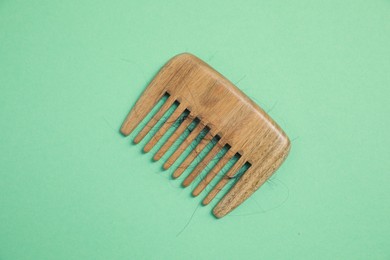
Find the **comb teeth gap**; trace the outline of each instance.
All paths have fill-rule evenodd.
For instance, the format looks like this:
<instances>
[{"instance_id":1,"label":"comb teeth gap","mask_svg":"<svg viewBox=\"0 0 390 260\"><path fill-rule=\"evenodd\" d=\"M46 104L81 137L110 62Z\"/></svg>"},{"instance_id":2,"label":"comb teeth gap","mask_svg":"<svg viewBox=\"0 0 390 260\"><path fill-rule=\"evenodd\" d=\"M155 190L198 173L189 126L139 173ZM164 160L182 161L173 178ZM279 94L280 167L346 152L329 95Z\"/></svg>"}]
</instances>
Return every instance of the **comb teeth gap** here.
<instances>
[{"instance_id":1,"label":"comb teeth gap","mask_svg":"<svg viewBox=\"0 0 390 260\"><path fill-rule=\"evenodd\" d=\"M230 180L237 180L248 170L251 165L249 162L245 161L244 157L242 156L241 156L228 171L218 182L207 195L203 201L203 205L207 205L208 204L215 198L217 194L223 190L225 186L229 183Z\"/></svg>"},{"instance_id":2,"label":"comb teeth gap","mask_svg":"<svg viewBox=\"0 0 390 260\"><path fill-rule=\"evenodd\" d=\"M191 112L187 109L186 108L182 115L182 117L177 120L177 127L170 137L165 142L160 148L157 152L154 157L154 160L158 160L166 153L168 149L172 147L172 146L177 140L184 132L189 126L192 122L190 113Z\"/></svg>"},{"instance_id":3,"label":"comb teeth gap","mask_svg":"<svg viewBox=\"0 0 390 260\"><path fill-rule=\"evenodd\" d=\"M195 124L195 127L191 129L191 125L188 127L189 133L184 139L173 153L164 164L163 167L165 170L172 166L175 162L182 154L195 139L199 136L201 132L204 128L199 119L196 117L191 124Z\"/></svg>"},{"instance_id":4,"label":"comb teeth gap","mask_svg":"<svg viewBox=\"0 0 390 260\"><path fill-rule=\"evenodd\" d=\"M231 148L227 143L224 148L226 150L218 159L217 157L218 162L214 165L210 171L206 173L205 177L201 180L193 191L192 194L194 196L198 196L210 183L217 175L228 163L233 157L234 153L230 150Z\"/></svg>"},{"instance_id":5,"label":"comb teeth gap","mask_svg":"<svg viewBox=\"0 0 390 260\"><path fill-rule=\"evenodd\" d=\"M168 130L177 120L180 116L185 110L183 103L181 103L176 100L175 103L177 106L173 113L169 115L167 119L153 136L147 144L145 145L144 150L145 152L149 152L156 144L165 134Z\"/></svg>"},{"instance_id":6,"label":"comb teeth gap","mask_svg":"<svg viewBox=\"0 0 390 260\"><path fill-rule=\"evenodd\" d=\"M173 178L177 178L181 176L181 175L192 163L195 159L203 150L206 146L213 138L213 137L210 132L210 128L206 128L205 131L208 131L202 136L200 136L200 140L190 152L186 158L184 160L176 169L173 174Z\"/></svg>"},{"instance_id":7,"label":"comb teeth gap","mask_svg":"<svg viewBox=\"0 0 390 260\"><path fill-rule=\"evenodd\" d=\"M176 101L167 93L165 93L163 97L162 97L160 101L166 98L166 99L160 108L141 130L134 139L134 143L138 143L149 133L151 129L155 127L156 125L161 119L168 111L174 103Z\"/></svg>"},{"instance_id":8,"label":"comb teeth gap","mask_svg":"<svg viewBox=\"0 0 390 260\"><path fill-rule=\"evenodd\" d=\"M227 194L229 193L229 192L241 178L245 174L250 174L249 171L252 165L247 161L236 171L236 173L232 176L223 176L221 180L226 179L226 184L225 182L224 186L219 187L218 191L215 197L214 198L219 201ZM214 199L210 200L213 201L213 200Z\"/></svg>"},{"instance_id":9,"label":"comb teeth gap","mask_svg":"<svg viewBox=\"0 0 390 260\"><path fill-rule=\"evenodd\" d=\"M237 180L246 172L247 172L252 165L252 164L247 161L246 161L243 166L239 169L240 170L236 172L236 174L228 178Z\"/></svg>"},{"instance_id":10,"label":"comb teeth gap","mask_svg":"<svg viewBox=\"0 0 390 260\"><path fill-rule=\"evenodd\" d=\"M182 185L185 187L189 186L194 180L210 162L222 149L224 147L218 142L220 142L220 138L221 137L217 136L216 137L212 139L216 141L211 149L212 150L207 151L207 153L200 161L186 178L183 182ZM211 139L210 143L214 142Z\"/></svg>"}]
</instances>

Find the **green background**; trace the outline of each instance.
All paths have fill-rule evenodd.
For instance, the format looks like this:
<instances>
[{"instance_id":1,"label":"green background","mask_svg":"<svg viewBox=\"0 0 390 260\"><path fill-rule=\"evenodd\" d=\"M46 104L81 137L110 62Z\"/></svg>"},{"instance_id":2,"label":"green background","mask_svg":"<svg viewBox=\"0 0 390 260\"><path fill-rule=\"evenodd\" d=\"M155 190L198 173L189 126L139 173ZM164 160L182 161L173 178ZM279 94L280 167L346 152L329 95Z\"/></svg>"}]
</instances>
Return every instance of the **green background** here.
<instances>
[{"instance_id":1,"label":"green background","mask_svg":"<svg viewBox=\"0 0 390 260\"><path fill-rule=\"evenodd\" d=\"M0 0L0 259L390 259L390 137L390 2L382 0L314 1L129 1L36 1ZM210 213L213 205L205 207L199 206L204 194L197 198L191 198L191 190L180 188L180 181L174 181L169 176L172 171L161 171L162 162L151 162L153 153L142 154L142 145L133 145L131 139L119 135L119 128L127 113L157 71L170 57L182 52L191 52L212 65L264 108L285 130L292 140L292 150L287 160L274 176L246 202L225 218L217 220Z\"/></svg>"}]
</instances>

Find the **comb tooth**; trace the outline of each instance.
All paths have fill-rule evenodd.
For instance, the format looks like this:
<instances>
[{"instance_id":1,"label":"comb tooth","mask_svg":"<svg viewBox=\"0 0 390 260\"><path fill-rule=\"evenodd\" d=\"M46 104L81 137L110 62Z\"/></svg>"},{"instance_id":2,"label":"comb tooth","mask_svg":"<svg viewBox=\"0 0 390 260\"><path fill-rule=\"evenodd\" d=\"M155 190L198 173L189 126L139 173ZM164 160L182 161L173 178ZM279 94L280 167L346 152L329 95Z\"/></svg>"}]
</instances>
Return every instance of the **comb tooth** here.
<instances>
[{"instance_id":1,"label":"comb tooth","mask_svg":"<svg viewBox=\"0 0 390 260\"><path fill-rule=\"evenodd\" d=\"M168 83L172 82L172 84L178 83L183 79L176 79L175 76L180 73L189 69L190 68L183 63L179 65L179 69L177 69L177 59L171 59L160 71L154 78L139 98L127 116L121 127L121 133L127 136L131 133L147 115L157 103L165 93L165 90Z\"/></svg>"},{"instance_id":2,"label":"comb tooth","mask_svg":"<svg viewBox=\"0 0 390 260\"><path fill-rule=\"evenodd\" d=\"M256 163L251 165L241 177L237 181L234 185L223 197L213 209L213 213L217 218L221 218L230 212L242 203L258 189L282 163L285 159L289 151L290 147L290 143L288 139L284 139L282 144L273 148L270 153L269 151L261 161L261 164Z\"/></svg>"},{"instance_id":3,"label":"comb tooth","mask_svg":"<svg viewBox=\"0 0 390 260\"><path fill-rule=\"evenodd\" d=\"M181 114L184 112L185 108L183 104L184 103L180 103L173 113L172 113L166 121L161 127L155 134L149 142L145 145L144 150L145 152L149 152L154 146L161 138L167 131L172 124L174 124Z\"/></svg>"},{"instance_id":4,"label":"comb tooth","mask_svg":"<svg viewBox=\"0 0 390 260\"><path fill-rule=\"evenodd\" d=\"M215 197L223 188L236 173L245 163L243 156L241 156L237 161L229 170L226 175L222 177L222 178L212 190L211 190L203 201L203 205L206 205L210 203Z\"/></svg>"},{"instance_id":5,"label":"comb tooth","mask_svg":"<svg viewBox=\"0 0 390 260\"><path fill-rule=\"evenodd\" d=\"M161 69L141 95L134 106L130 111L122 125L120 130L122 134L126 136L130 134L139 124L147 115L166 92L166 87L170 85L171 86L176 86L181 84L181 82L186 78L178 75L184 75L193 69L189 62L180 58L179 56L173 58Z\"/></svg>"},{"instance_id":6,"label":"comb tooth","mask_svg":"<svg viewBox=\"0 0 390 260\"><path fill-rule=\"evenodd\" d=\"M194 195L192 196L198 196L204 189L213 179L228 162L234 157L234 153L229 150L228 150L218 162L206 176L197 186L194 190L192 194Z\"/></svg>"},{"instance_id":7,"label":"comb tooth","mask_svg":"<svg viewBox=\"0 0 390 260\"><path fill-rule=\"evenodd\" d=\"M187 116L184 120L171 136L169 138L154 156L154 160L159 160L166 152L176 141L187 128L191 122L191 119L188 117Z\"/></svg>"},{"instance_id":8,"label":"comb tooth","mask_svg":"<svg viewBox=\"0 0 390 260\"><path fill-rule=\"evenodd\" d=\"M209 131L202 139L198 145L194 148L186 158L175 171L173 174L173 178L178 178L184 171L194 160L197 156L205 147L208 143L213 137Z\"/></svg>"},{"instance_id":9,"label":"comb tooth","mask_svg":"<svg viewBox=\"0 0 390 260\"><path fill-rule=\"evenodd\" d=\"M202 171L218 153L223 147L223 145L222 147L218 141L215 145L202 160L196 167L187 177L183 182L182 184L185 188L186 187L192 183L193 181Z\"/></svg>"},{"instance_id":10,"label":"comb tooth","mask_svg":"<svg viewBox=\"0 0 390 260\"><path fill-rule=\"evenodd\" d=\"M139 124L147 115L161 98L165 94L162 91L162 85L158 83L158 79L157 81L152 82L149 88L145 90L145 91L142 95L138 100L127 116L121 127L121 133L126 136L130 134Z\"/></svg>"},{"instance_id":11,"label":"comb tooth","mask_svg":"<svg viewBox=\"0 0 390 260\"><path fill-rule=\"evenodd\" d=\"M173 164L177 159L187 148L192 141L199 135L203 128L202 124L199 122L193 130L187 137L180 145L165 163L164 162L163 168L166 169L173 165Z\"/></svg>"},{"instance_id":12,"label":"comb tooth","mask_svg":"<svg viewBox=\"0 0 390 260\"><path fill-rule=\"evenodd\" d=\"M134 143L139 143L149 132L156 124L167 111L171 106L174 102L175 101L170 95L163 105L159 110L147 124L138 134L135 138L134 141Z\"/></svg>"}]
</instances>

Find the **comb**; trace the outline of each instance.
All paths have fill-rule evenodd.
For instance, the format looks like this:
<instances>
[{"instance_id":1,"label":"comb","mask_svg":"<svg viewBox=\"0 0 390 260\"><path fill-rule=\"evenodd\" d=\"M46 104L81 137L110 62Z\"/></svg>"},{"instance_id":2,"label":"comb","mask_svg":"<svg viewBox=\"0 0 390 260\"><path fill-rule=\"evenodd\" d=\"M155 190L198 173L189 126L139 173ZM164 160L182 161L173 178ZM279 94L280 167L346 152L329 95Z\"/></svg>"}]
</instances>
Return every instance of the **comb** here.
<instances>
[{"instance_id":1,"label":"comb","mask_svg":"<svg viewBox=\"0 0 390 260\"><path fill-rule=\"evenodd\" d=\"M223 148L228 150L219 159L196 186L191 194L198 196L205 188L210 186L212 181L231 160L236 157L234 163L209 191L201 203L208 205L216 196L231 180L235 180L231 187L217 203L213 210L213 214L218 218L223 217L245 201L250 196L273 174L286 158L290 148L290 141L281 128L256 104L228 80L200 59L191 54L185 53L174 57L165 64L145 90L129 113L121 127L122 134L126 136L130 134L151 111L164 96L168 96L163 104L137 135L133 141L138 144L175 103L176 107L161 126L144 147L145 152L150 151L175 122L179 122L174 131L167 139L154 156L154 160L159 160L173 145L192 123L196 125L162 166L167 170L202 132L206 132L193 150L191 150L180 165L173 173L174 178L179 177L190 165L212 140L216 139L215 144L185 178L182 185L188 187L210 163ZM245 167L245 171L239 175L239 172ZM180 120L183 113L188 115Z\"/></svg>"}]
</instances>

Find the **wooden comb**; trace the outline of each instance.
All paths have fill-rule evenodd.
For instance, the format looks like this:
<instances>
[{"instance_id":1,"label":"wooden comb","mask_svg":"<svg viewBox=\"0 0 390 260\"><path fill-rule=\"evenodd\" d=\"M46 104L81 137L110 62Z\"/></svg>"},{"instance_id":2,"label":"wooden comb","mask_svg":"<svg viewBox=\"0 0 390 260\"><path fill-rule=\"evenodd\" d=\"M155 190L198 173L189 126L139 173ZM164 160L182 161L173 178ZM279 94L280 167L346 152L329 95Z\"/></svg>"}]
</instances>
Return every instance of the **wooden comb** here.
<instances>
[{"instance_id":1,"label":"wooden comb","mask_svg":"<svg viewBox=\"0 0 390 260\"><path fill-rule=\"evenodd\" d=\"M202 202L206 206L231 179L235 179L235 183L217 204L213 210L213 214L220 219L237 207L264 183L276 170L282 163L289 152L290 141L282 129L257 105L228 80L200 59L190 54L184 53L174 57L161 69L143 93L129 113L120 130L125 136L129 135L150 112L163 96L169 96L159 110L134 139L135 144L140 142L171 107L174 103L178 104L176 108L144 147L145 152L150 151L153 147L175 122L179 120L182 114L186 111L187 115L183 120L179 121L179 125L154 156L155 160L159 160L193 122L197 124L164 164L164 169L168 169L202 131L208 130L204 137L188 155L173 174L174 179L179 177L183 172L214 137L218 137L217 142L187 176L183 182L183 186L189 186L211 161L224 147L228 147L227 151L198 184L193 191L194 196L198 196L221 170L234 156L239 157L226 173L208 193ZM240 176L236 175L244 165L248 166L245 172Z\"/></svg>"}]
</instances>

